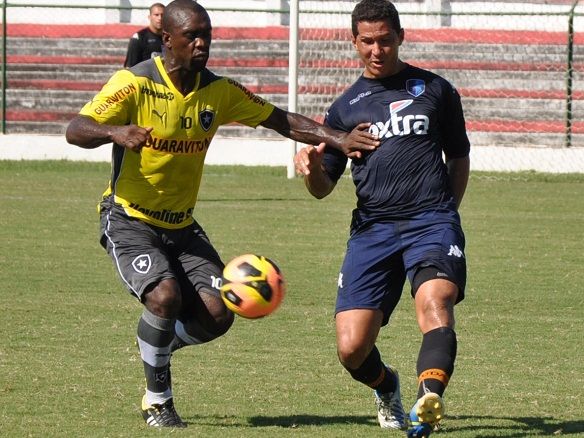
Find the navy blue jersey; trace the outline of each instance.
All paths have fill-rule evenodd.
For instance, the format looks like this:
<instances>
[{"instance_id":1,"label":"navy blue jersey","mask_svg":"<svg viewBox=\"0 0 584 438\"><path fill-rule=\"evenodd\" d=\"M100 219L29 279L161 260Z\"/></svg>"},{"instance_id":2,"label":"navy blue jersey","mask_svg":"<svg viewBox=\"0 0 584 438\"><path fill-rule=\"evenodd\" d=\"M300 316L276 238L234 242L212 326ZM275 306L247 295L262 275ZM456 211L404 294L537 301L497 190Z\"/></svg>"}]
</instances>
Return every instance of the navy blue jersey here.
<instances>
[{"instance_id":1,"label":"navy blue jersey","mask_svg":"<svg viewBox=\"0 0 584 438\"><path fill-rule=\"evenodd\" d=\"M443 160L443 154L449 158L459 158L467 156L470 148L459 94L448 81L429 71L406 65L405 69L395 75L382 79L369 79L362 76L341 96L333 103L326 115L325 123L331 127L348 132L361 122L371 122L370 132L377 134L382 144L378 149L352 161L351 170L357 196L357 208L353 214L354 225L378 219L394 220L411 218L422 212L435 209L457 209L449 184L446 166ZM325 148L324 166L330 178L337 182L347 166L347 157L331 148Z\"/></svg>"}]
</instances>

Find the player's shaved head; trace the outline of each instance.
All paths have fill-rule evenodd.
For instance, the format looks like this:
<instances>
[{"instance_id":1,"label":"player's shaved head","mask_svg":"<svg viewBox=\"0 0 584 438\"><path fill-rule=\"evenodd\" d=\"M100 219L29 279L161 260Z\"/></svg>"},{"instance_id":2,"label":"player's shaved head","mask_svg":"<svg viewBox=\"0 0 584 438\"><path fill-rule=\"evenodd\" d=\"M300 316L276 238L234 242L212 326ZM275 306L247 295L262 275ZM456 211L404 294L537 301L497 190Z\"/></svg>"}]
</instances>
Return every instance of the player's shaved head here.
<instances>
[{"instance_id":1,"label":"player's shaved head","mask_svg":"<svg viewBox=\"0 0 584 438\"><path fill-rule=\"evenodd\" d=\"M208 16L206 9L195 1L193 0L174 0L166 6L163 18L162 26L164 31L168 31L177 26L183 25L194 14L203 14Z\"/></svg>"},{"instance_id":2,"label":"player's shaved head","mask_svg":"<svg viewBox=\"0 0 584 438\"><path fill-rule=\"evenodd\" d=\"M161 3L153 3L149 8L149 13L152 14L155 8L156 9L160 9L164 10L165 8L165 6Z\"/></svg>"}]
</instances>

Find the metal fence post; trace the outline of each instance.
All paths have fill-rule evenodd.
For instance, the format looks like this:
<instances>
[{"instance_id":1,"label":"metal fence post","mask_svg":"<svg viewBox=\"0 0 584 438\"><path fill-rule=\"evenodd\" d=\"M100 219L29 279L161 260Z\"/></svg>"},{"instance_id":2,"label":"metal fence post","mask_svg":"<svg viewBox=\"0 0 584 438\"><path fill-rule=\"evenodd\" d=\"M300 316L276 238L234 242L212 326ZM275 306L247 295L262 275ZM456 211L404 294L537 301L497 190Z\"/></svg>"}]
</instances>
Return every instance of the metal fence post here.
<instances>
[{"instance_id":1,"label":"metal fence post","mask_svg":"<svg viewBox=\"0 0 584 438\"><path fill-rule=\"evenodd\" d=\"M1 131L2 129L2 134L6 134L6 103L7 75L6 71L7 67L7 62L6 57L7 51L6 47L7 39L7 5L6 0L3 0L2 7L2 124Z\"/></svg>"},{"instance_id":2,"label":"metal fence post","mask_svg":"<svg viewBox=\"0 0 584 438\"><path fill-rule=\"evenodd\" d=\"M298 51L299 29L299 0L290 0L289 51L289 56L288 95L288 112L297 112L298 88ZM287 166L287 177L290 179L295 177L295 171L293 159L296 153L297 143L291 139L287 141L290 146L290 157Z\"/></svg>"},{"instance_id":3,"label":"metal fence post","mask_svg":"<svg viewBox=\"0 0 584 438\"><path fill-rule=\"evenodd\" d=\"M574 47L573 49L574 41L574 15L576 7L580 0L574 0L571 8L569 12L568 23L567 61L566 82L566 121L565 130L566 134L565 143L565 147L571 147L572 143L572 120L573 82L573 55Z\"/></svg>"}]
</instances>

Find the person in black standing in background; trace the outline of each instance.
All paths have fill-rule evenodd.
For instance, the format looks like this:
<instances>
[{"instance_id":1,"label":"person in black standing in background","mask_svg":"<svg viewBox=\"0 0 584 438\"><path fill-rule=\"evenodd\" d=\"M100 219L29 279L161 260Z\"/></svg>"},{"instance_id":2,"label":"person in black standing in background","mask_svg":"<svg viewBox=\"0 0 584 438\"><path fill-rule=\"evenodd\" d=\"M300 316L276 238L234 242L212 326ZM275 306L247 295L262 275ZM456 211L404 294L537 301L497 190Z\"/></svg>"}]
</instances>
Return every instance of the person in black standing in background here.
<instances>
[{"instance_id":1,"label":"person in black standing in background","mask_svg":"<svg viewBox=\"0 0 584 438\"><path fill-rule=\"evenodd\" d=\"M148 18L150 24L133 35L129 42L124 67L131 67L143 61L162 54L162 22L165 6L160 3L155 3L150 6Z\"/></svg>"}]
</instances>

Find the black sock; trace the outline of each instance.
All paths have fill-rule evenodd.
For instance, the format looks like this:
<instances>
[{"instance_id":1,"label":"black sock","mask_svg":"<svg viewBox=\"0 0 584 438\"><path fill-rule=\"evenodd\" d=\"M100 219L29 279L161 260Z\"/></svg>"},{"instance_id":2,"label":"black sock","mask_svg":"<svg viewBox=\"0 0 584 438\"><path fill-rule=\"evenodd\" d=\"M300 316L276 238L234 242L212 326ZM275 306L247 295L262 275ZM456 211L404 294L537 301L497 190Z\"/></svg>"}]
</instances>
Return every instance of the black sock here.
<instances>
[{"instance_id":1,"label":"black sock","mask_svg":"<svg viewBox=\"0 0 584 438\"><path fill-rule=\"evenodd\" d=\"M148 398L152 397L161 402L171 397L172 393L170 387L170 345L174 337L174 328L175 320L162 318L155 315L145 309L138 323L137 338L144 367Z\"/></svg>"},{"instance_id":2,"label":"black sock","mask_svg":"<svg viewBox=\"0 0 584 438\"><path fill-rule=\"evenodd\" d=\"M346 368L354 379L368 386L382 394L384 393L395 392L397 385L397 377L385 366L381 360L380 353L375 345L372 350L360 367L354 370Z\"/></svg>"},{"instance_id":3,"label":"black sock","mask_svg":"<svg viewBox=\"0 0 584 438\"><path fill-rule=\"evenodd\" d=\"M417 362L418 384L418 398L422 397L425 393L432 392L442 396L454 369L454 365L457 349L457 341L455 332L451 328L445 327L441 327L424 334Z\"/></svg>"}]
</instances>

